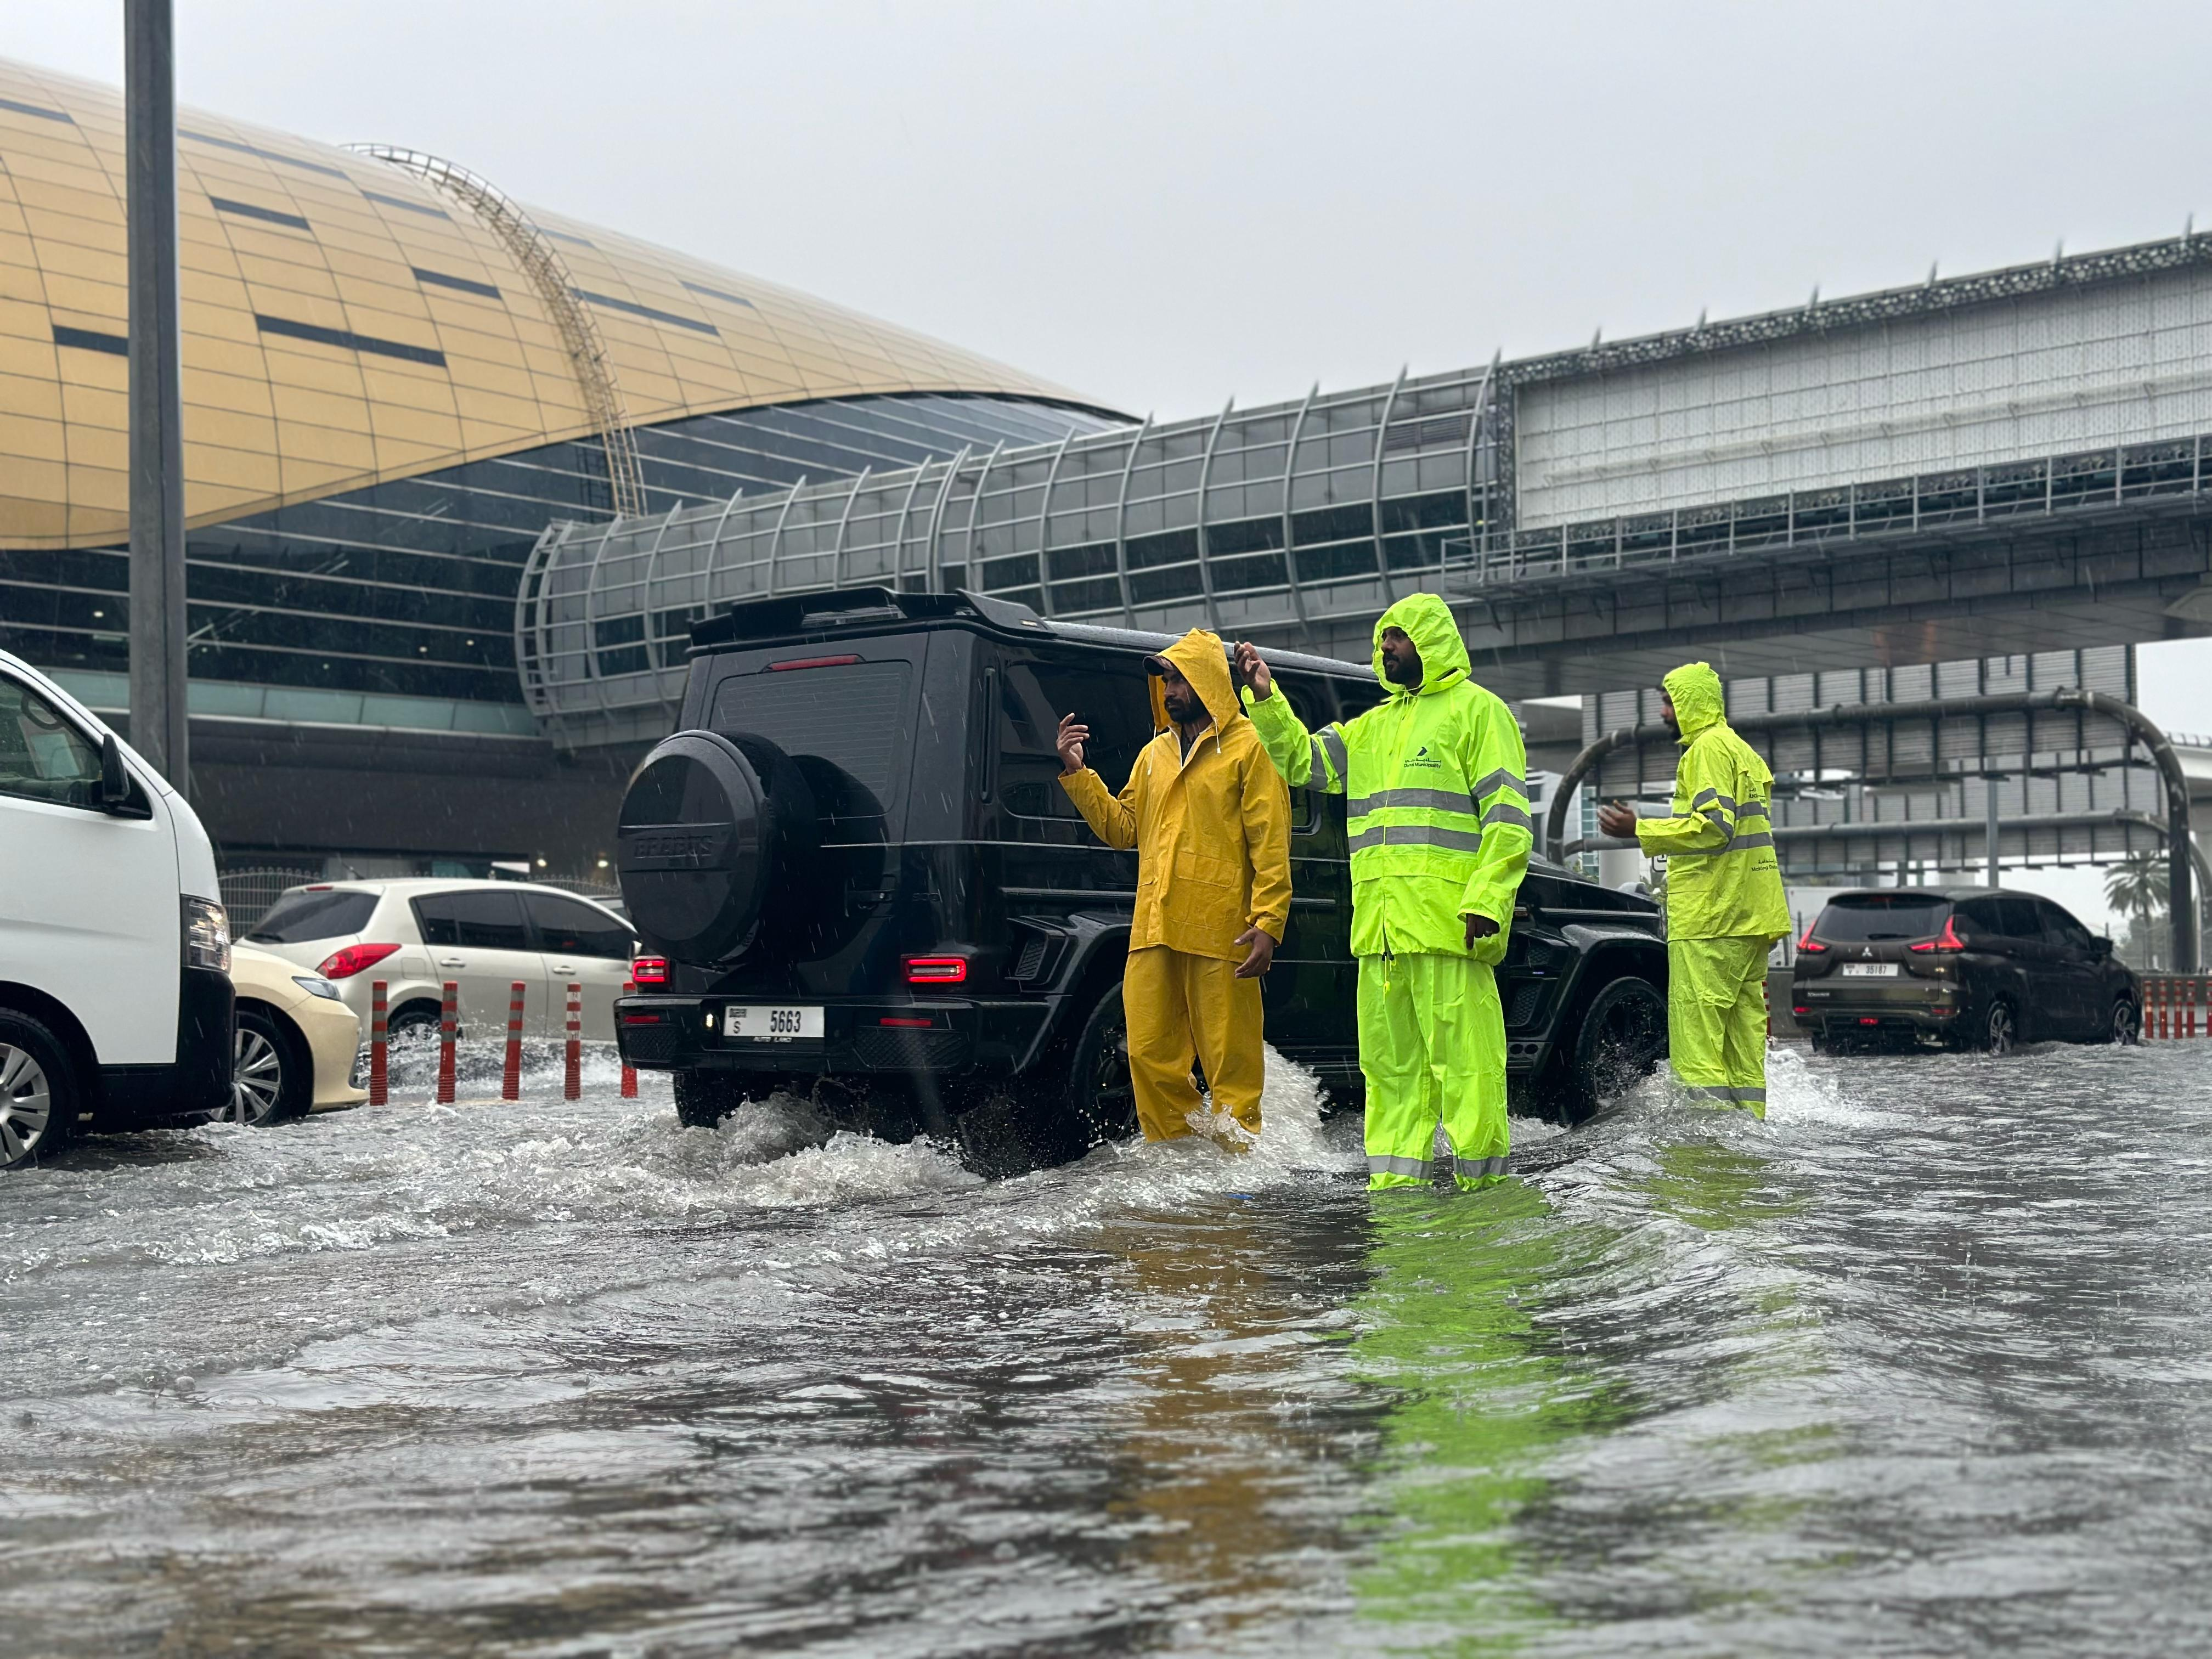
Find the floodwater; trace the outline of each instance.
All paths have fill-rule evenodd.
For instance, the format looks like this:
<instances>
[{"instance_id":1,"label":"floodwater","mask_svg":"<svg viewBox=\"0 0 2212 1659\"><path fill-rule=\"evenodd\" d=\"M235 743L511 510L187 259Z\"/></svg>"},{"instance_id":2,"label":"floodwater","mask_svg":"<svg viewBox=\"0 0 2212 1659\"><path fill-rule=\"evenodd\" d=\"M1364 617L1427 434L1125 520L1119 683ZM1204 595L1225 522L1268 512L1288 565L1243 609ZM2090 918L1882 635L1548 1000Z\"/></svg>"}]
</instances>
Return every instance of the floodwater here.
<instances>
[{"instance_id":1,"label":"floodwater","mask_svg":"<svg viewBox=\"0 0 2212 1659\"><path fill-rule=\"evenodd\" d=\"M1073 1168L987 1185L934 1148L830 1138L789 1101L750 1108L717 1131L679 1129L659 1084L624 1103L601 1060L583 1102L358 1110L270 1131L217 1127L94 1143L56 1166L1 1179L0 1650L10 1655L1451 1654L2178 1654L2212 1646L2212 1043L1834 1061L1779 1051L1767 1122L1677 1107L1656 1081L1603 1121L1566 1136L1520 1125L1528 1173L1480 1194L1366 1194L1357 1182L1357 1123L1317 1121L1311 1091L1278 1067L1262 1151L1237 1158L1206 1145L1103 1149Z\"/></svg>"}]
</instances>

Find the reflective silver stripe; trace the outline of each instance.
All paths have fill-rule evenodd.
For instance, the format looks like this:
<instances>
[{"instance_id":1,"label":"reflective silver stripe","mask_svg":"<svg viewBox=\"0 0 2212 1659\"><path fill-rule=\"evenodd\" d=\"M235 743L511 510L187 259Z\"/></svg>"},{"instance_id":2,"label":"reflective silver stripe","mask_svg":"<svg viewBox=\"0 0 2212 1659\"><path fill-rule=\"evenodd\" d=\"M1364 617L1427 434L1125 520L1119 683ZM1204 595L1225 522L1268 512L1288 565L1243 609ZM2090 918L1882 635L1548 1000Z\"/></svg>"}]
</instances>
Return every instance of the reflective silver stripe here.
<instances>
[{"instance_id":1,"label":"reflective silver stripe","mask_svg":"<svg viewBox=\"0 0 2212 1659\"><path fill-rule=\"evenodd\" d=\"M1769 831L1747 835L1741 835L1735 837L1729 848L1724 850L1733 852L1773 847L1775 843L1773 835Z\"/></svg>"},{"instance_id":2,"label":"reflective silver stripe","mask_svg":"<svg viewBox=\"0 0 2212 1659\"><path fill-rule=\"evenodd\" d=\"M1323 749L1319 738L1310 738L1310 786L1318 787L1325 786L1328 780Z\"/></svg>"},{"instance_id":3,"label":"reflective silver stripe","mask_svg":"<svg viewBox=\"0 0 2212 1659\"><path fill-rule=\"evenodd\" d=\"M1322 731L1314 739L1326 755L1335 777L1340 780L1345 777L1346 761L1346 747L1340 729L1334 725Z\"/></svg>"},{"instance_id":4,"label":"reflective silver stripe","mask_svg":"<svg viewBox=\"0 0 2212 1659\"><path fill-rule=\"evenodd\" d=\"M1717 802L1731 812L1737 811L1737 803L1734 799L1723 793L1715 788L1709 787L1699 792L1688 804L1686 811L1693 813L1710 802Z\"/></svg>"},{"instance_id":5,"label":"reflective silver stripe","mask_svg":"<svg viewBox=\"0 0 2212 1659\"><path fill-rule=\"evenodd\" d=\"M1507 1174L1510 1159L1506 1155L1481 1159L1454 1158L1455 1173L1460 1177L1472 1179Z\"/></svg>"},{"instance_id":6,"label":"reflective silver stripe","mask_svg":"<svg viewBox=\"0 0 2212 1659\"><path fill-rule=\"evenodd\" d=\"M1372 826L1351 836L1348 848L1351 854L1387 845L1430 845L1471 854L1479 850L1482 840L1480 831L1458 830L1425 824L1393 823Z\"/></svg>"},{"instance_id":7,"label":"reflective silver stripe","mask_svg":"<svg viewBox=\"0 0 2212 1659\"><path fill-rule=\"evenodd\" d=\"M1765 804L1756 801L1746 802L1736 810L1739 822L1752 818L1768 819L1770 816L1768 808Z\"/></svg>"},{"instance_id":8,"label":"reflective silver stripe","mask_svg":"<svg viewBox=\"0 0 2212 1659\"><path fill-rule=\"evenodd\" d=\"M1431 1172L1431 1162L1427 1159L1370 1154L1366 1161L1370 1173L1391 1173L1421 1177L1428 1176Z\"/></svg>"},{"instance_id":9,"label":"reflective silver stripe","mask_svg":"<svg viewBox=\"0 0 2212 1659\"><path fill-rule=\"evenodd\" d=\"M1768 1091L1762 1086L1717 1085L1691 1085L1691 1092L1704 1098L1735 1103L1765 1103Z\"/></svg>"},{"instance_id":10,"label":"reflective silver stripe","mask_svg":"<svg viewBox=\"0 0 2212 1659\"><path fill-rule=\"evenodd\" d=\"M1347 809L1348 816L1355 818L1374 811L1393 808L1414 808L1454 812L1473 822L1475 817L1469 797L1451 791L1419 787L1390 788L1350 800Z\"/></svg>"},{"instance_id":11,"label":"reflective silver stripe","mask_svg":"<svg viewBox=\"0 0 2212 1659\"><path fill-rule=\"evenodd\" d=\"M1509 788L1525 796L1528 793L1525 780L1520 775L1500 768L1487 775L1471 787L1470 793L1478 801L1501 788Z\"/></svg>"},{"instance_id":12,"label":"reflective silver stripe","mask_svg":"<svg viewBox=\"0 0 2212 1659\"><path fill-rule=\"evenodd\" d=\"M1505 802L1500 802L1492 805L1482 814L1481 823L1486 824L1500 823L1515 824L1523 829L1533 830L1533 823L1529 813L1519 806Z\"/></svg>"}]
</instances>

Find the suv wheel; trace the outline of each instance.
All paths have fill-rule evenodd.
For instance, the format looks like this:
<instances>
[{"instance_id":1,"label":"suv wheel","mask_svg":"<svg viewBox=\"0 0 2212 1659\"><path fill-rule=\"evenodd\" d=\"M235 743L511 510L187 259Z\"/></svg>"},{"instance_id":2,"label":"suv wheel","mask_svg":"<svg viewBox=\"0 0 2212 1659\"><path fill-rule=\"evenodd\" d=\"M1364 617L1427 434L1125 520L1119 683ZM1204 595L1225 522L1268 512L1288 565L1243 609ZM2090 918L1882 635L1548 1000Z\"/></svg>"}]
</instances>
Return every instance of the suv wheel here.
<instances>
[{"instance_id":1,"label":"suv wheel","mask_svg":"<svg viewBox=\"0 0 2212 1659\"><path fill-rule=\"evenodd\" d=\"M1587 1120L1605 1103L1651 1073L1668 1049L1668 1015L1664 995L1647 980L1626 975L1603 985L1585 1009L1577 1028L1559 1098L1562 1117L1571 1125Z\"/></svg>"},{"instance_id":2,"label":"suv wheel","mask_svg":"<svg viewBox=\"0 0 2212 1659\"><path fill-rule=\"evenodd\" d=\"M737 1078L728 1073L697 1069L674 1071L672 1079L672 1090L679 1122L688 1127L715 1128L723 1118L736 1111L745 1097Z\"/></svg>"},{"instance_id":3,"label":"suv wheel","mask_svg":"<svg viewBox=\"0 0 2212 1659\"><path fill-rule=\"evenodd\" d=\"M312 1063L303 1043L273 1015L259 1007L246 1006L237 1012L234 1042L234 1070L229 1108L220 1115L222 1120L257 1127L303 1115L312 1104Z\"/></svg>"},{"instance_id":4,"label":"suv wheel","mask_svg":"<svg viewBox=\"0 0 2212 1659\"><path fill-rule=\"evenodd\" d=\"M11 1011L0 1011L0 1169L20 1168L58 1150L70 1137L80 1109L80 1092L75 1067L63 1046L40 1021Z\"/></svg>"},{"instance_id":5,"label":"suv wheel","mask_svg":"<svg viewBox=\"0 0 2212 1659\"><path fill-rule=\"evenodd\" d=\"M2000 998L1990 1004L1985 1015L1980 1047L1984 1053L1996 1057L2010 1054L2019 1042L2017 1023L2012 1005Z\"/></svg>"},{"instance_id":6,"label":"suv wheel","mask_svg":"<svg viewBox=\"0 0 2212 1659\"><path fill-rule=\"evenodd\" d=\"M2110 1042L2117 1045L2133 1046L2139 1041L2141 1029L2141 1012L2130 999L2124 997L2116 1002L2112 1010L2109 1036Z\"/></svg>"},{"instance_id":7,"label":"suv wheel","mask_svg":"<svg viewBox=\"0 0 2212 1659\"><path fill-rule=\"evenodd\" d=\"M1115 981L1094 1006L1071 1052L1068 1073L1068 1100L1076 1115L1088 1127L1091 1140L1128 1139L1138 1132L1133 1086L1128 1063L1127 1021L1121 982Z\"/></svg>"}]
</instances>

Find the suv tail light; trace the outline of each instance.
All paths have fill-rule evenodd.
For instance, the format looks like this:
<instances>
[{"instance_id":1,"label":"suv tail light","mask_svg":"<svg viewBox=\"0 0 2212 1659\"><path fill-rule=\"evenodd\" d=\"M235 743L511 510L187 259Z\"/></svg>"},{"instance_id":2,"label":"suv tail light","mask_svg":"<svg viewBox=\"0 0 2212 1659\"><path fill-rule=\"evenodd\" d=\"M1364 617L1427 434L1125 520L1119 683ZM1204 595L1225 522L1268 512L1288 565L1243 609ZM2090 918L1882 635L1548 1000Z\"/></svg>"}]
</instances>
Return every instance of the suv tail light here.
<instances>
[{"instance_id":1,"label":"suv tail light","mask_svg":"<svg viewBox=\"0 0 2212 1659\"><path fill-rule=\"evenodd\" d=\"M337 980L353 976L397 952L401 947L398 943L362 943L344 947L326 957L316 970L325 978Z\"/></svg>"},{"instance_id":2,"label":"suv tail light","mask_svg":"<svg viewBox=\"0 0 2212 1659\"><path fill-rule=\"evenodd\" d=\"M1813 939L1813 924L1808 926L1797 945L1797 950L1802 952L1813 953L1824 953L1829 946Z\"/></svg>"},{"instance_id":3,"label":"suv tail light","mask_svg":"<svg viewBox=\"0 0 2212 1659\"><path fill-rule=\"evenodd\" d=\"M1919 953L1939 951L1955 952L1966 951L1967 947L1955 933L1954 916L1947 916L1942 932L1936 939L1914 943L1908 947L1911 951Z\"/></svg>"},{"instance_id":4,"label":"suv tail light","mask_svg":"<svg viewBox=\"0 0 2212 1659\"><path fill-rule=\"evenodd\" d=\"M964 957L947 956L908 957L904 964L906 982L915 985L961 984L967 978L968 963Z\"/></svg>"},{"instance_id":5,"label":"suv tail light","mask_svg":"<svg viewBox=\"0 0 2212 1659\"><path fill-rule=\"evenodd\" d=\"M635 958L631 963L630 979L638 988L663 988L668 985L670 978L669 964L666 958L655 955Z\"/></svg>"}]
</instances>

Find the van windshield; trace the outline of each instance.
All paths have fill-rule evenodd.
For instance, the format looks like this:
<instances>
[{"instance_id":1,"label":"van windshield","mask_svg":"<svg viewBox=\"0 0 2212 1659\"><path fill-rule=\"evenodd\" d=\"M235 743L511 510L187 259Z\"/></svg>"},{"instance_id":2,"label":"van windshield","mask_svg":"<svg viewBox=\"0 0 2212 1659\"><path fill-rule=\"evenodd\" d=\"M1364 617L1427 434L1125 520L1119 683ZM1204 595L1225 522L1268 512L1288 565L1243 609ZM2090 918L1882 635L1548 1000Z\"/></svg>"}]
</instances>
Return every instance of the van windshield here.
<instances>
[{"instance_id":1,"label":"van windshield","mask_svg":"<svg viewBox=\"0 0 2212 1659\"><path fill-rule=\"evenodd\" d=\"M1893 895L1881 894L1853 895L1832 900L1822 914L1814 930L1816 938L1837 943L1926 939L1938 932L1951 908L1948 899L1923 893L1903 892Z\"/></svg>"},{"instance_id":2,"label":"van windshield","mask_svg":"<svg viewBox=\"0 0 2212 1659\"><path fill-rule=\"evenodd\" d=\"M378 894L350 890L292 890L282 896L245 936L249 943L291 944L320 940L361 933L376 908Z\"/></svg>"},{"instance_id":3,"label":"van windshield","mask_svg":"<svg viewBox=\"0 0 2212 1659\"><path fill-rule=\"evenodd\" d=\"M749 734L766 738L794 761L813 793L826 840L882 839L913 741L909 690L915 666L905 661L836 662L732 675L715 690L709 722L712 730L729 736Z\"/></svg>"}]
</instances>

